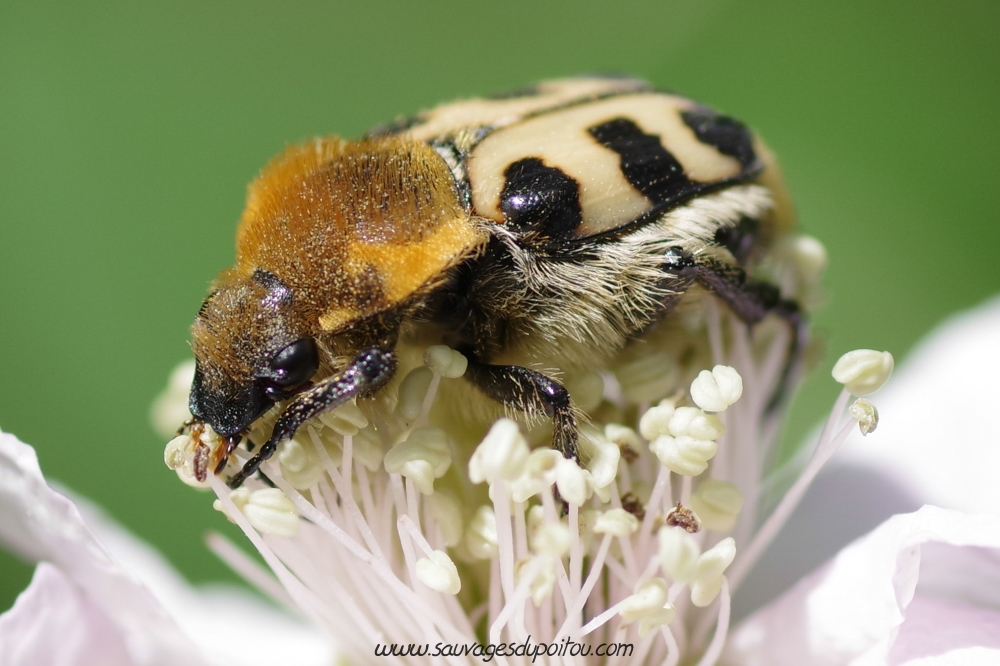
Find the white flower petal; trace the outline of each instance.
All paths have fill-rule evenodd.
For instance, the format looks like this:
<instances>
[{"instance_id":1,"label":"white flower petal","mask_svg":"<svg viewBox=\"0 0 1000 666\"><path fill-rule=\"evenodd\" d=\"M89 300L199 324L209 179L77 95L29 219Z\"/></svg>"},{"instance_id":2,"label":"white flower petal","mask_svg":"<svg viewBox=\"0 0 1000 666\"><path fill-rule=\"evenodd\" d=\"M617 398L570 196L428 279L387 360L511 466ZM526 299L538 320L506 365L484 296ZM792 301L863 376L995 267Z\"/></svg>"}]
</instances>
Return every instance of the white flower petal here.
<instances>
[{"instance_id":1,"label":"white flower petal","mask_svg":"<svg viewBox=\"0 0 1000 666\"><path fill-rule=\"evenodd\" d=\"M40 471L34 451L11 435L0 432L0 542L29 559L51 561L96 604L118 623L129 637L129 643L134 655L156 655L159 660L147 663L202 663L191 643L151 593L125 571L98 540L83 519L73 502L47 485Z\"/></svg>"},{"instance_id":2,"label":"white flower petal","mask_svg":"<svg viewBox=\"0 0 1000 666\"><path fill-rule=\"evenodd\" d=\"M105 666L128 666L139 663L131 655L126 643L127 637L117 623L105 613L103 609L65 577L54 565L42 561L37 567L30 586L18 598L13 608L0 617L0 659L5 666L36 666L44 664L58 664L62 666L87 666L93 664Z\"/></svg>"},{"instance_id":3,"label":"white flower petal","mask_svg":"<svg viewBox=\"0 0 1000 666\"><path fill-rule=\"evenodd\" d=\"M921 552L936 542L959 546L991 549L993 556L1000 556L1000 515L968 514L931 507L925 507L914 513L893 517L873 532L845 549L830 563L802 581L777 601L754 614L735 630L728 647L728 661L749 666L764 664L778 666L808 663L819 666L850 663L863 656L857 663L883 663L908 615L908 608L920 578L934 579L933 564L921 568ZM981 570L967 570L948 563L952 575L959 577L966 573L981 582ZM994 610L983 610L982 620L993 617ZM933 649L927 656L938 653Z\"/></svg>"},{"instance_id":4,"label":"white flower petal","mask_svg":"<svg viewBox=\"0 0 1000 666\"><path fill-rule=\"evenodd\" d=\"M100 609L119 626L136 662L146 665L217 664L241 663L247 666L267 666L285 662L313 666L334 662L330 640L316 630L245 591L227 586L191 588L151 546L135 538L85 500L73 501L49 487L40 472L34 450L11 435L0 433L0 541L30 559L50 561L77 588L78 594ZM82 663L111 663L115 661L91 661Z\"/></svg>"}]
</instances>

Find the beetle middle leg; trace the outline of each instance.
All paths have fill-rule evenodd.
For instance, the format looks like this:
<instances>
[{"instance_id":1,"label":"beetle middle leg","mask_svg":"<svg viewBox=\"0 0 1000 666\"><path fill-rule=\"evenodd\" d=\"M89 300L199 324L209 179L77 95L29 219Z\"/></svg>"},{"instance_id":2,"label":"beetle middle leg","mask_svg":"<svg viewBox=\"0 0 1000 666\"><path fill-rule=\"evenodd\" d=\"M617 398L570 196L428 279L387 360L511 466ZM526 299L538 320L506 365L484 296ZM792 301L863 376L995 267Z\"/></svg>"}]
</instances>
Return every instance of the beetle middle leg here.
<instances>
[{"instance_id":1,"label":"beetle middle leg","mask_svg":"<svg viewBox=\"0 0 1000 666\"><path fill-rule=\"evenodd\" d=\"M566 458L579 462L577 425L569 393L562 385L543 374L520 366L506 365L490 365L482 363L469 351L463 351L469 362L465 377L487 396L509 408L528 413L543 412L552 419L554 428L553 447L559 450Z\"/></svg>"},{"instance_id":2,"label":"beetle middle leg","mask_svg":"<svg viewBox=\"0 0 1000 666\"><path fill-rule=\"evenodd\" d=\"M396 358L391 350L376 346L363 350L342 372L316 384L295 396L276 421L270 437L261 448L228 483L230 488L237 488L248 478L256 473L261 464L274 454L279 444L291 438L306 421L322 413L339 407L355 397L363 397L374 393L390 379L396 367Z\"/></svg>"},{"instance_id":3,"label":"beetle middle leg","mask_svg":"<svg viewBox=\"0 0 1000 666\"><path fill-rule=\"evenodd\" d=\"M667 251L665 268L682 280L695 281L719 297L737 317L750 326L757 323L770 314L774 314L787 322L791 330L791 339L787 356L778 384L767 408L769 412L774 410L786 396L793 372L803 356L808 340L808 326L796 301L783 298L778 288L768 283L750 279L744 268L711 258L696 258L680 247L673 247Z\"/></svg>"}]
</instances>

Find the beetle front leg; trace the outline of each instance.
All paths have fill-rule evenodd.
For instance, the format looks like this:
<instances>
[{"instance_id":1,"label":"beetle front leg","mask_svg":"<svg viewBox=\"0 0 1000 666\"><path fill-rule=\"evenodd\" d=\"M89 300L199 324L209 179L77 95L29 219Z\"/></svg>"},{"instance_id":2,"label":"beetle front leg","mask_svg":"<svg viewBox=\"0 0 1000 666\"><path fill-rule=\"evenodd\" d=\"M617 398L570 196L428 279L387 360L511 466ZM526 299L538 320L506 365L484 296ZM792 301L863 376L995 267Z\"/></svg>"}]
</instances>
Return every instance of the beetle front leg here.
<instances>
[{"instance_id":1,"label":"beetle front leg","mask_svg":"<svg viewBox=\"0 0 1000 666\"><path fill-rule=\"evenodd\" d=\"M318 383L295 396L276 421L271 436L261 448L228 483L230 488L236 489L248 478L256 473L261 464L272 456L279 445L293 436L299 427L313 417L341 406L353 398L370 395L386 384L396 370L396 358L391 350L381 347L371 347L364 350L339 374Z\"/></svg>"},{"instance_id":2,"label":"beetle front leg","mask_svg":"<svg viewBox=\"0 0 1000 666\"><path fill-rule=\"evenodd\" d=\"M520 366L506 365L490 365L479 362L472 353L464 351L469 362L465 377L487 396L507 407L526 413L544 413L552 419L554 428L553 447L561 452L564 457L579 462L578 441L578 430L569 393L561 384L538 372Z\"/></svg>"}]
</instances>

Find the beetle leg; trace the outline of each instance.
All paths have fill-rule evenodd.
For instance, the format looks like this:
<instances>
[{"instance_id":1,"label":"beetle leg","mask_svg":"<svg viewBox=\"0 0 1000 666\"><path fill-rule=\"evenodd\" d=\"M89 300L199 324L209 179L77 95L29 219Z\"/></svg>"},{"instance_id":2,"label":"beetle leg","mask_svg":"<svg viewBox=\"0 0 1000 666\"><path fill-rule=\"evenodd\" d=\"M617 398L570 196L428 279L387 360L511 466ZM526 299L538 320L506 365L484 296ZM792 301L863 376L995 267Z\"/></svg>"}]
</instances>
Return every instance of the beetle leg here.
<instances>
[{"instance_id":1,"label":"beetle leg","mask_svg":"<svg viewBox=\"0 0 1000 666\"><path fill-rule=\"evenodd\" d=\"M710 258L696 258L677 246L667 251L667 270L686 280L697 282L720 298L737 317L750 326L759 322L767 315L774 314L787 322L792 332L786 361L773 396L767 406L768 413L773 411L784 399L794 371L801 360L808 342L808 327L798 304L792 300L782 298L779 289L768 283L750 279L743 268Z\"/></svg>"},{"instance_id":2,"label":"beetle leg","mask_svg":"<svg viewBox=\"0 0 1000 666\"><path fill-rule=\"evenodd\" d=\"M395 355L391 350L381 347L371 347L362 351L352 363L340 373L314 385L294 397L277 420L268 441L259 450L228 483L230 488L237 488L258 470L261 464L273 455L279 444L291 438L306 421L322 413L333 409L356 397L367 396L379 389L390 379L396 367Z\"/></svg>"},{"instance_id":3,"label":"beetle leg","mask_svg":"<svg viewBox=\"0 0 1000 666\"><path fill-rule=\"evenodd\" d=\"M567 458L579 462L577 425L569 393L561 384L538 372L520 366L506 365L490 365L479 362L471 352L463 351L469 362L465 377L487 396L509 408L528 413L543 412L552 419L554 427L553 446Z\"/></svg>"}]
</instances>

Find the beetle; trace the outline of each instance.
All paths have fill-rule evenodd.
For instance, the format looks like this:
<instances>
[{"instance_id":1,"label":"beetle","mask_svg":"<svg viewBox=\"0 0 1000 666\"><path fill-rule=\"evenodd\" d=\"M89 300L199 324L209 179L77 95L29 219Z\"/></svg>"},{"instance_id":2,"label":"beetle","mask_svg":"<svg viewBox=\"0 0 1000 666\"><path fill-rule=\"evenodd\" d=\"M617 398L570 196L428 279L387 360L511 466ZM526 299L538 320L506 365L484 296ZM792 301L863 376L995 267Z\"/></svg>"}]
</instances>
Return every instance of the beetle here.
<instances>
[{"instance_id":1,"label":"beetle","mask_svg":"<svg viewBox=\"0 0 1000 666\"><path fill-rule=\"evenodd\" d=\"M808 329L797 303L746 272L776 237L791 230L793 218L785 189L770 151L740 122L688 99L630 78L591 77L549 81L503 96L456 101L376 129L354 142L331 136L293 146L272 161L252 183L238 230L235 266L220 273L191 328L196 367L189 403L192 414L225 438L228 454L256 419L278 402L288 400L267 441L228 483L237 488L310 418L353 399L376 394L396 372L396 343L414 331L454 347L469 360L466 378L488 397L513 410L553 420L553 447L577 459L577 416L566 388L545 374L505 359L541 359L578 366L602 362L666 317L694 284L706 288L748 325L772 314L787 321L792 332L787 364L775 399L780 399L805 344Z\"/></svg>"}]
</instances>

